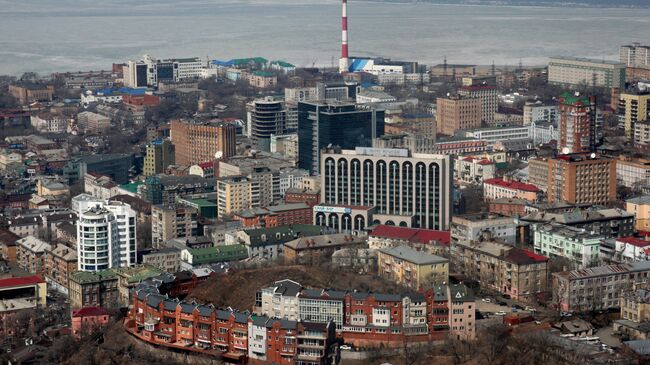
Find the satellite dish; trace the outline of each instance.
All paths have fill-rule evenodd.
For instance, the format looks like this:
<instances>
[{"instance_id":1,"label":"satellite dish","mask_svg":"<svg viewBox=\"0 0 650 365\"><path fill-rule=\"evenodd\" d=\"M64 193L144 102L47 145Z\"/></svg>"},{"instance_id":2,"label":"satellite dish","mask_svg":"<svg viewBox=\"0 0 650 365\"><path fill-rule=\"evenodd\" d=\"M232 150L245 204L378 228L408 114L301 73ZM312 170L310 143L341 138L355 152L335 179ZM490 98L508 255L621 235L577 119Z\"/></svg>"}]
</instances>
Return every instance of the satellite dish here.
<instances>
[{"instance_id":1,"label":"satellite dish","mask_svg":"<svg viewBox=\"0 0 650 365\"><path fill-rule=\"evenodd\" d=\"M597 158L596 157L596 154L595 153L591 153L590 157L593 159Z\"/></svg>"},{"instance_id":2,"label":"satellite dish","mask_svg":"<svg viewBox=\"0 0 650 365\"><path fill-rule=\"evenodd\" d=\"M223 154L223 152L221 151L217 151L215 154L215 159L217 159L217 160L222 158Z\"/></svg>"},{"instance_id":3,"label":"satellite dish","mask_svg":"<svg viewBox=\"0 0 650 365\"><path fill-rule=\"evenodd\" d=\"M562 154L568 154L570 153L570 149L568 147L564 147L563 149L562 147Z\"/></svg>"}]
</instances>

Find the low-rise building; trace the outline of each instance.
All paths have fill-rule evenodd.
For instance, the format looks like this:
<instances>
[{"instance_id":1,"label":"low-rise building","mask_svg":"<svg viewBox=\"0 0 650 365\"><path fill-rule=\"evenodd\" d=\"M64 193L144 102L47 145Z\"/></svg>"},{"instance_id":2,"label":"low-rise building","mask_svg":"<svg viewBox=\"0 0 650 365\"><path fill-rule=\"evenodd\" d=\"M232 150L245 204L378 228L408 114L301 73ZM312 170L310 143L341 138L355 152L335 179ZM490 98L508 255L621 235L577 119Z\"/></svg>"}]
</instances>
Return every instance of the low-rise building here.
<instances>
[{"instance_id":1,"label":"low-rise building","mask_svg":"<svg viewBox=\"0 0 650 365\"><path fill-rule=\"evenodd\" d=\"M642 261L640 262L601 266L561 272L552 274L553 286L552 284L553 304L561 311L577 312L615 308L620 307L620 298L623 292L632 289L634 284L643 284L648 282L650 271L650 261Z\"/></svg>"},{"instance_id":2,"label":"low-rise building","mask_svg":"<svg viewBox=\"0 0 650 365\"><path fill-rule=\"evenodd\" d=\"M0 296L2 299L0 302L0 321L4 324L0 330L5 336L11 335L15 332L15 328L7 328L6 324L10 323L10 318L17 313L26 310L40 309L46 307L47 286L45 280L38 274L33 276L28 276L0 279Z\"/></svg>"},{"instance_id":3,"label":"low-rise building","mask_svg":"<svg viewBox=\"0 0 650 365\"><path fill-rule=\"evenodd\" d=\"M107 311L100 307L85 307L73 311L71 318L71 327L73 336L80 338L85 335L89 335L109 324L109 315Z\"/></svg>"},{"instance_id":4,"label":"low-rise building","mask_svg":"<svg viewBox=\"0 0 650 365\"><path fill-rule=\"evenodd\" d=\"M69 274L77 269L77 254L76 249L71 248L62 244L57 244L45 250L45 278L50 287L65 294L68 293Z\"/></svg>"},{"instance_id":5,"label":"low-rise building","mask_svg":"<svg viewBox=\"0 0 650 365\"><path fill-rule=\"evenodd\" d=\"M635 237L621 237L608 239L601 242L600 253L601 260L608 263L617 263L643 261L650 260L650 241Z\"/></svg>"},{"instance_id":6,"label":"low-rise building","mask_svg":"<svg viewBox=\"0 0 650 365\"><path fill-rule=\"evenodd\" d=\"M382 249L378 249L378 275L413 289L427 288L436 285L443 285L449 282L449 260L439 256L427 254L405 245L395 247Z\"/></svg>"},{"instance_id":7,"label":"low-rise building","mask_svg":"<svg viewBox=\"0 0 650 365\"><path fill-rule=\"evenodd\" d=\"M278 258L283 254L284 244L300 237L308 237L321 235L328 232L325 228L314 225L294 225L290 226L283 226L271 228L250 229L237 231L233 236L233 243L239 243L247 247L249 257L272 260Z\"/></svg>"},{"instance_id":8,"label":"low-rise building","mask_svg":"<svg viewBox=\"0 0 650 365\"><path fill-rule=\"evenodd\" d=\"M196 267L204 265L242 260L249 257L247 248L243 245L239 244L234 244L232 245L225 245L214 247L209 247L190 249L185 249L181 251L181 260L186 263L191 267Z\"/></svg>"},{"instance_id":9,"label":"low-rise building","mask_svg":"<svg viewBox=\"0 0 650 365\"><path fill-rule=\"evenodd\" d=\"M437 255L447 256L450 244L451 236L449 231L439 231L423 229L382 225L377 225L368 235L368 247L371 249L377 249L388 248L406 245L421 251Z\"/></svg>"},{"instance_id":10,"label":"low-rise building","mask_svg":"<svg viewBox=\"0 0 650 365\"><path fill-rule=\"evenodd\" d=\"M524 249L517 248L503 243L484 241L468 241L463 240L456 242L452 242L451 253L451 262L459 271L470 279L479 281L482 288L495 290L503 294L510 295L513 299L525 301L534 302L542 295L547 292L548 258Z\"/></svg>"},{"instance_id":11,"label":"low-rise building","mask_svg":"<svg viewBox=\"0 0 650 365\"><path fill-rule=\"evenodd\" d=\"M634 216L634 230L646 232L650 232L650 196L643 196L629 199L625 201L626 208L626 212Z\"/></svg>"},{"instance_id":12,"label":"low-rise building","mask_svg":"<svg viewBox=\"0 0 650 365\"><path fill-rule=\"evenodd\" d=\"M603 236L586 231L582 229L556 224L537 224L533 226L535 252L552 258L559 257L563 257L569 260L573 264L575 268L582 268L592 266L600 262L600 243L604 238Z\"/></svg>"},{"instance_id":13,"label":"low-rise building","mask_svg":"<svg viewBox=\"0 0 650 365\"><path fill-rule=\"evenodd\" d=\"M472 156L466 156L468 157L459 158L454 160L454 176L461 182L471 184L480 184L487 180L495 179L496 173L496 165L494 162L484 158L479 158Z\"/></svg>"},{"instance_id":14,"label":"low-rise building","mask_svg":"<svg viewBox=\"0 0 650 365\"><path fill-rule=\"evenodd\" d=\"M520 218L520 221L526 223L554 223L581 229L607 238L612 237L619 237L632 236L634 233L634 214L616 208L608 209L583 209L577 208L567 212L556 212L536 211Z\"/></svg>"},{"instance_id":15,"label":"low-rise building","mask_svg":"<svg viewBox=\"0 0 650 365\"><path fill-rule=\"evenodd\" d=\"M463 241L464 242L475 241L488 234L494 240L498 240L510 244L514 244L517 239L516 225L513 218L499 215L480 213L478 214L472 214L456 216L452 217L451 232L451 240L452 244Z\"/></svg>"},{"instance_id":16,"label":"low-rise building","mask_svg":"<svg viewBox=\"0 0 650 365\"><path fill-rule=\"evenodd\" d=\"M17 261L17 242L21 237L17 235L8 230L0 229L0 258L8 262L15 264Z\"/></svg>"},{"instance_id":17,"label":"low-rise building","mask_svg":"<svg viewBox=\"0 0 650 365\"><path fill-rule=\"evenodd\" d=\"M285 262L290 262L308 264L316 264L323 260L329 261L330 256L335 252L345 248L355 248L365 242L365 238L344 233L338 233L336 234L322 235L307 237L300 237L285 243L283 250Z\"/></svg>"},{"instance_id":18,"label":"low-rise building","mask_svg":"<svg viewBox=\"0 0 650 365\"><path fill-rule=\"evenodd\" d=\"M540 190L535 185L523 183L517 181L513 181L508 178L503 179L501 178L494 178L483 181L483 192L485 200L488 201L504 198L514 198L523 199L532 202L537 200Z\"/></svg>"},{"instance_id":19,"label":"low-rise building","mask_svg":"<svg viewBox=\"0 0 650 365\"><path fill-rule=\"evenodd\" d=\"M645 340L650 339L650 291L644 288L636 288L638 289L623 292L620 301L620 319L613 322L613 330L625 334L631 339L638 340Z\"/></svg>"},{"instance_id":20,"label":"low-rise building","mask_svg":"<svg viewBox=\"0 0 650 365\"><path fill-rule=\"evenodd\" d=\"M107 308L116 308L119 304L118 277L114 271L111 269L97 272L78 271L72 272L69 276L69 294L70 306L75 309L92 306Z\"/></svg>"}]
</instances>

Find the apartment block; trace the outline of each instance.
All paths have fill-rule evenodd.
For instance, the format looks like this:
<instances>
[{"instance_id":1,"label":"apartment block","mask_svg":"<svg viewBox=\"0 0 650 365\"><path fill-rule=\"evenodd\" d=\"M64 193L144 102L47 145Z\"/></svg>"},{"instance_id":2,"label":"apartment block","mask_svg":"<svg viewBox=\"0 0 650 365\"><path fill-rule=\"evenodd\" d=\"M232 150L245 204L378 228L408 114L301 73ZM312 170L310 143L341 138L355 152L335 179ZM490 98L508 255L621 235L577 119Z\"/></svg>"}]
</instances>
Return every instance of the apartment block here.
<instances>
[{"instance_id":1,"label":"apartment block","mask_svg":"<svg viewBox=\"0 0 650 365\"><path fill-rule=\"evenodd\" d=\"M531 302L535 302L539 296L547 292L548 258L524 249L517 248L503 243L484 241L464 241L452 242L451 251L451 261L461 273L472 279L480 282L482 286L509 295L514 299Z\"/></svg>"},{"instance_id":2,"label":"apartment block","mask_svg":"<svg viewBox=\"0 0 650 365\"><path fill-rule=\"evenodd\" d=\"M634 230L639 231L646 232L650 231L650 196L642 196L638 197L629 199L625 201L626 207L626 212L631 215L633 215L634 226Z\"/></svg>"},{"instance_id":3,"label":"apartment block","mask_svg":"<svg viewBox=\"0 0 650 365\"><path fill-rule=\"evenodd\" d=\"M650 261L642 261L640 262L601 266L557 273L552 274L553 286L553 303L560 311L578 312L594 310L603 310L620 307L620 298L623 293L632 289L635 284L643 284L648 282L650 271Z\"/></svg>"},{"instance_id":4,"label":"apartment block","mask_svg":"<svg viewBox=\"0 0 650 365\"><path fill-rule=\"evenodd\" d=\"M68 286L70 302L70 306L75 309L92 306L107 308L117 308L119 301L118 278L113 270L106 270L96 272L76 271L69 274L69 286Z\"/></svg>"},{"instance_id":5,"label":"apartment block","mask_svg":"<svg viewBox=\"0 0 650 365\"><path fill-rule=\"evenodd\" d=\"M437 133L450 136L453 136L457 130L471 130L481 127L481 123L483 114L483 107L480 98L462 98L456 95L455 97L437 98L437 112L436 119Z\"/></svg>"},{"instance_id":6,"label":"apartment block","mask_svg":"<svg viewBox=\"0 0 650 365\"><path fill-rule=\"evenodd\" d=\"M619 320L614 321L613 326L614 330L628 335L631 339L642 340L646 340L650 339L650 291L646 288L642 286L632 290L624 292L621 297L620 308L621 308Z\"/></svg>"},{"instance_id":7,"label":"apartment block","mask_svg":"<svg viewBox=\"0 0 650 365\"><path fill-rule=\"evenodd\" d=\"M197 120L172 120L171 125L171 140L175 147L175 163L184 166L189 166L222 158L226 159L231 156L235 155L236 137L236 127L232 124L221 122L209 122Z\"/></svg>"},{"instance_id":8,"label":"apartment block","mask_svg":"<svg viewBox=\"0 0 650 365\"><path fill-rule=\"evenodd\" d=\"M495 115L498 109L499 99L499 92L496 86L488 85L473 85L463 86L458 89L458 93L461 97L470 98L480 98L482 111L481 117L482 121L488 125L494 125Z\"/></svg>"},{"instance_id":9,"label":"apartment block","mask_svg":"<svg viewBox=\"0 0 650 365\"><path fill-rule=\"evenodd\" d=\"M458 181L470 184L480 184L486 180L495 178L496 174L496 164L491 160L483 158L471 156L461 157L454 159L454 176Z\"/></svg>"},{"instance_id":10,"label":"apartment block","mask_svg":"<svg viewBox=\"0 0 650 365\"><path fill-rule=\"evenodd\" d=\"M637 42L627 45L622 45L619 50L620 58L620 62L624 64L628 67L637 68L650 68L650 47L643 45Z\"/></svg>"},{"instance_id":11,"label":"apartment block","mask_svg":"<svg viewBox=\"0 0 650 365\"><path fill-rule=\"evenodd\" d=\"M65 294L68 294L69 277L71 273L77 269L77 254L75 249L61 244L56 244L45 251L45 277L50 287Z\"/></svg>"},{"instance_id":12,"label":"apartment block","mask_svg":"<svg viewBox=\"0 0 650 365\"><path fill-rule=\"evenodd\" d=\"M629 139L633 138L637 123L647 121L650 110L650 92L636 90L634 91L629 91L621 92L619 96L618 113L624 124L625 134Z\"/></svg>"},{"instance_id":13,"label":"apartment block","mask_svg":"<svg viewBox=\"0 0 650 365\"><path fill-rule=\"evenodd\" d=\"M563 154L593 152L598 142L597 131L598 127L597 118L596 100L594 96L582 96L578 93L572 94L567 92L559 96L559 135L558 148Z\"/></svg>"},{"instance_id":14,"label":"apartment block","mask_svg":"<svg viewBox=\"0 0 650 365\"><path fill-rule=\"evenodd\" d=\"M47 243L33 236L27 236L16 241L16 256L18 267L30 273L35 274L44 275L46 272L46 251L51 250L51 246Z\"/></svg>"},{"instance_id":15,"label":"apartment block","mask_svg":"<svg viewBox=\"0 0 650 365\"><path fill-rule=\"evenodd\" d=\"M570 155L560 155L556 158L550 158L546 160L548 167L547 185L548 189L547 194L549 202L564 202L572 204L597 204L604 205L616 199L616 162L611 159L599 156L582 154L572 154Z\"/></svg>"},{"instance_id":16,"label":"apartment block","mask_svg":"<svg viewBox=\"0 0 650 365\"><path fill-rule=\"evenodd\" d=\"M395 247L378 249L378 275L392 281L415 290L448 283L449 277L449 260L439 256L428 254L405 245Z\"/></svg>"},{"instance_id":17,"label":"apartment block","mask_svg":"<svg viewBox=\"0 0 650 365\"><path fill-rule=\"evenodd\" d=\"M622 237L634 235L634 214L617 208L605 209L598 209L594 208L586 209L582 209L573 207L570 211L549 212L541 210L532 212L518 219L522 222L533 224L549 224L554 223L576 228L597 234L606 238L613 237Z\"/></svg>"},{"instance_id":18,"label":"apartment block","mask_svg":"<svg viewBox=\"0 0 650 365\"><path fill-rule=\"evenodd\" d=\"M503 178L494 178L483 181L483 193L485 201L490 201L505 198L510 198L523 199L532 202L537 201L540 190L534 185L511 180L508 176Z\"/></svg>"},{"instance_id":19,"label":"apartment block","mask_svg":"<svg viewBox=\"0 0 650 365\"><path fill-rule=\"evenodd\" d=\"M482 237L489 237L494 240L498 240L510 244L515 244L517 235L516 228L517 226L513 218L494 214L479 213L475 214L461 215L452 217L451 230L451 243L466 242L474 241L478 240Z\"/></svg>"},{"instance_id":20,"label":"apartment block","mask_svg":"<svg viewBox=\"0 0 650 365\"><path fill-rule=\"evenodd\" d=\"M165 241L176 238L188 238L197 235L197 220L198 212L194 208L182 205L167 206L159 205L152 206L151 221L151 225L152 241L153 247L159 247Z\"/></svg>"},{"instance_id":21,"label":"apartment block","mask_svg":"<svg viewBox=\"0 0 650 365\"><path fill-rule=\"evenodd\" d=\"M559 257L563 257L569 260L575 268L582 268L591 266L600 262L600 243L604 237L594 233L585 231L579 228L570 227L558 224L538 224L533 226L535 252L551 258Z\"/></svg>"},{"instance_id":22,"label":"apartment block","mask_svg":"<svg viewBox=\"0 0 650 365\"><path fill-rule=\"evenodd\" d=\"M569 57L554 57L550 59L548 70L548 82L552 84L571 86L576 86L585 85L610 89L614 87L624 88L626 77L626 65L622 63L609 61L592 59Z\"/></svg>"},{"instance_id":23,"label":"apartment block","mask_svg":"<svg viewBox=\"0 0 650 365\"><path fill-rule=\"evenodd\" d=\"M164 173L168 166L175 164L175 147L170 140L163 140L159 139L151 142L146 147L143 170L143 176L149 176Z\"/></svg>"}]
</instances>

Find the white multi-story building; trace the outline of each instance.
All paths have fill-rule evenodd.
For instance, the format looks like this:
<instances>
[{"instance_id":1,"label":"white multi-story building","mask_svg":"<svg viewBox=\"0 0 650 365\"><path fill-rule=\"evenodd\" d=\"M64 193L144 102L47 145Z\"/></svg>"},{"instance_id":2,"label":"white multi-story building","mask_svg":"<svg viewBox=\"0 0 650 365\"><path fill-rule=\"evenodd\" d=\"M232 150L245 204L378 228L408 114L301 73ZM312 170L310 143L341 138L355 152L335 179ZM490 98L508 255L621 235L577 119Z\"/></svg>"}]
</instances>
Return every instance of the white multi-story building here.
<instances>
[{"instance_id":1,"label":"white multi-story building","mask_svg":"<svg viewBox=\"0 0 650 365\"><path fill-rule=\"evenodd\" d=\"M42 114L40 115L35 115L31 116L31 126L41 133L56 133L67 132L71 120L63 116L54 115L50 114Z\"/></svg>"},{"instance_id":2,"label":"white multi-story building","mask_svg":"<svg viewBox=\"0 0 650 365\"><path fill-rule=\"evenodd\" d=\"M534 122L543 121L555 124L559 121L559 106L555 105L545 105L538 101L534 103L532 102L527 102L524 107L523 122L524 125L528 125Z\"/></svg>"},{"instance_id":3,"label":"white multi-story building","mask_svg":"<svg viewBox=\"0 0 650 365\"><path fill-rule=\"evenodd\" d=\"M536 145L544 144L549 142L552 140L559 141L559 130L556 123L545 121L534 121L529 124L529 137L533 142Z\"/></svg>"},{"instance_id":4,"label":"white multi-story building","mask_svg":"<svg viewBox=\"0 0 650 365\"><path fill-rule=\"evenodd\" d=\"M81 194L73 198L72 206L78 216L77 227L77 245L78 269L82 271L99 271L117 267L126 267L135 265L137 249L136 244L136 213L128 204L118 201L107 201L98 199L86 194Z\"/></svg>"},{"instance_id":5,"label":"white multi-story building","mask_svg":"<svg viewBox=\"0 0 650 365\"><path fill-rule=\"evenodd\" d=\"M621 157L616 160L616 173L617 183L623 186L630 188L650 184L650 160L646 159L633 159Z\"/></svg>"},{"instance_id":6,"label":"white multi-story building","mask_svg":"<svg viewBox=\"0 0 650 365\"><path fill-rule=\"evenodd\" d=\"M624 45L620 47L620 62L625 64L629 67L633 67L648 68L650 65L650 46L642 45L637 42L628 45Z\"/></svg>"},{"instance_id":7,"label":"white multi-story building","mask_svg":"<svg viewBox=\"0 0 650 365\"><path fill-rule=\"evenodd\" d=\"M529 126L510 126L508 127L482 128L473 130L465 131L465 137L474 138L491 142L508 140L529 139Z\"/></svg>"},{"instance_id":8,"label":"white multi-story building","mask_svg":"<svg viewBox=\"0 0 650 365\"><path fill-rule=\"evenodd\" d=\"M489 234L490 237L484 237L510 244L514 244L516 239L516 225L513 218L501 216L493 214L483 214L455 216L452 218L451 229L451 237L452 245L458 242L467 242L476 241L480 239L482 235Z\"/></svg>"},{"instance_id":9,"label":"white multi-story building","mask_svg":"<svg viewBox=\"0 0 650 365\"><path fill-rule=\"evenodd\" d=\"M256 305L261 313L270 317L277 318L284 318L295 321L300 319L299 312L299 301L298 294L302 291L302 287L298 282L286 279L274 283L273 286L261 289L256 295Z\"/></svg>"},{"instance_id":10,"label":"white multi-story building","mask_svg":"<svg viewBox=\"0 0 650 365\"><path fill-rule=\"evenodd\" d=\"M298 294L299 304L299 315L300 319L305 321L326 323L333 319L337 330L341 329L344 322L344 307L345 291L339 291L304 289Z\"/></svg>"},{"instance_id":11,"label":"white multi-story building","mask_svg":"<svg viewBox=\"0 0 650 365\"><path fill-rule=\"evenodd\" d=\"M309 171L302 169L284 169L279 172L279 190L280 196L284 196L286 191L289 189L294 188L303 189L303 179L310 176Z\"/></svg>"},{"instance_id":12,"label":"white multi-story building","mask_svg":"<svg viewBox=\"0 0 650 365\"><path fill-rule=\"evenodd\" d=\"M577 86L584 85L597 87L614 88L619 88L623 89L625 86L625 72L626 65L622 63L603 60L571 57L554 57L550 59L548 70L548 84L569 85Z\"/></svg>"},{"instance_id":13,"label":"white multi-story building","mask_svg":"<svg viewBox=\"0 0 650 365\"><path fill-rule=\"evenodd\" d=\"M496 166L494 162L486 158L468 156L466 157L459 157L454 160L454 176L458 181L470 184L480 184L485 180L493 179L496 175Z\"/></svg>"}]
</instances>

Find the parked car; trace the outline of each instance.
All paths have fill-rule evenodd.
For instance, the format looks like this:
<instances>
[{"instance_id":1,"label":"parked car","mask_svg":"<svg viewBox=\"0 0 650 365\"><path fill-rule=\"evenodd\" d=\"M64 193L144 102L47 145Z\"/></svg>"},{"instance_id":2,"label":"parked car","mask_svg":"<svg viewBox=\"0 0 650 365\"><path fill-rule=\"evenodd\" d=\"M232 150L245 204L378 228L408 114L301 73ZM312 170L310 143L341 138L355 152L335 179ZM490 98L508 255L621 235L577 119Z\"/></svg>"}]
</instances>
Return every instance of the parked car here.
<instances>
[{"instance_id":1,"label":"parked car","mask_svg":"<svg viewBox=\"0 0 650 365\"><path fill-rule=\"evenodd\" d=\"M483 298L482 301L487 303L491 303L491 299L489 298Z\"/></svg>"},{"instance_id":2,"label":"parked car","mask_svg":"<svg viewBox=\"0 0 650 365\"><path fill-rule=\"evenodd\" d=\"M536 309L534 307L530 306L526 306L525 309L526 311L535 312L536 312Z\"/></svg>"},{"instance_id":3,"label":"parked car","mask_svg":"<svg viewBox=\"0 0 650 365\"><path fill-rule=\"evenodd\" d=\"M348 345L342 345L338 348L341 350L343 350L347 351L352 350L352 347Z\"/></svg>"},{"instance_id":4,"label":"parked car","mask_svg":"<svg viewBox=\"0 0 650 365\"><path fill-rule=\"evenodd\" d=\"M493 313L498 316L505 316L507 313L504 311L500 311Z\"/></svg>"}]
</instances>

